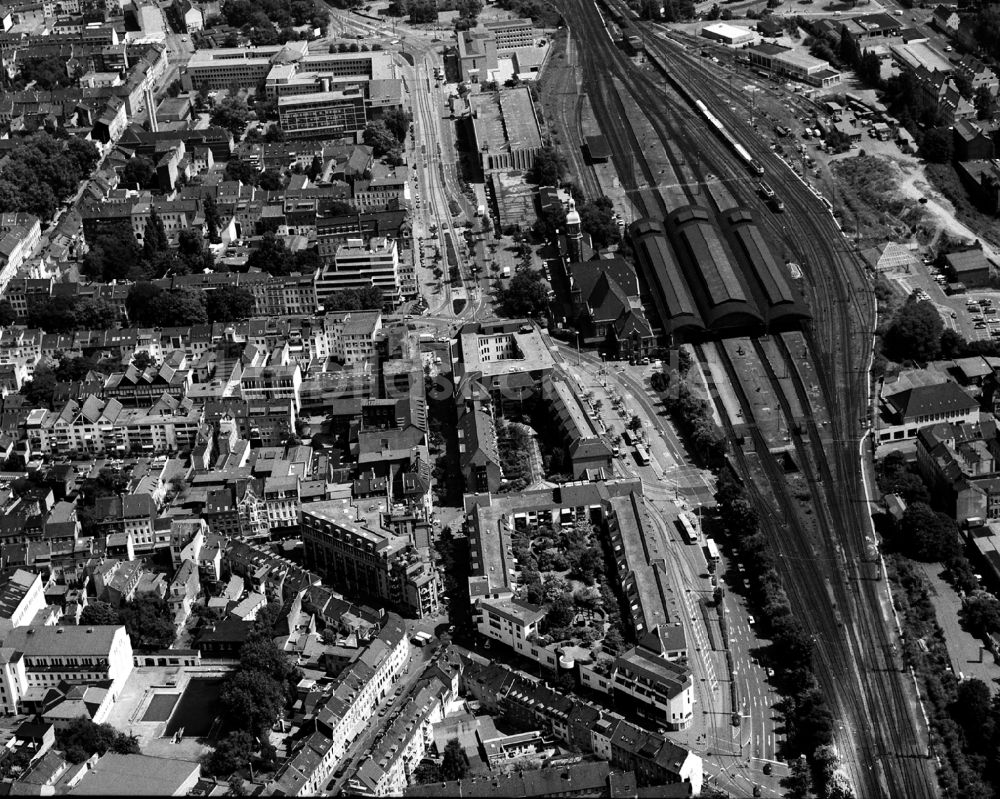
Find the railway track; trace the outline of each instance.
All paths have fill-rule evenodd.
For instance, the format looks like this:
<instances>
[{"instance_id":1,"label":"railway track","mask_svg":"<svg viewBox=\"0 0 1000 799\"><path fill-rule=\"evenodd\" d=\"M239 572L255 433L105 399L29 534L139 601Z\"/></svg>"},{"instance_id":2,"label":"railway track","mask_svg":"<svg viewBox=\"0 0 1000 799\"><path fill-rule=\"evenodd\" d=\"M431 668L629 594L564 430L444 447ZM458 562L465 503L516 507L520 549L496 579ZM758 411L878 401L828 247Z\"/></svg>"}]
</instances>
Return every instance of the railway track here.
<instances>
[{"instance_id":1,"label":"railway track","mask_svg":"<svg viewBox=\"0 0 1000 799\"><path fill-rule=\"evenodd\" d=\"M802 287L814 316L801 337L775 337L775 347L766 353L759 342L749 344L751 355L767 374L789 424L792 448L806 481L815 525L807 524L777 458L771 454L726 349L708 343L695 349L703 362L711 355L724 365L737 394L755 455L733 446L733 461L743 476L763 476L764 481L745 480L772 538L785 588L816 640L817 676L841 725L836 742L859 797L936 796L936 783L925 754L924 733L915 698L893 654L893 636L887 624L885 587L863 573L869 525L858 460L859 420L866 415L869 388L867 371L874 315L870 286L834 219L798 178L772 154L737 112L716 103L711 109L764 168L766 181L778 190L788 212L784 218L768 211L753 194L754 177L689 108L681 94L612 49L594 7L585 0L562 0L565 18L572 22L595 112L608 140L618 143L613 158L626 188L636 197L641 213L659 217L665 209L663 194L649 191L657 183L643 156L644 150L659 143L679 175L690 169L698 180L706 180L710 166L739 204L752 207L766 236L803 267ZM643 43L700 97L740 98L725 79L712 76L697 59L647 32ZM622 116L624 103L612 90L616 79L625 85L656 132L659 142L639 142ZM738 433L714 387L714 400L730 441L737 441ZM803 347L820 392L810 392L799 366ZM685 189L692 200L704 205L704 199ZM702 152L692 167L691 156Z\"/></svg>"},{"instance_id":2,"label":"railway track","mask_svg":"<svg viewBox=\"0 0 1000 799\"><path fill-rule=\"evenodd\" d=\"M593 166L587 164L582 154L582 142L584 98L576 79L575 60L573 56L574 43L570 32L567 28L565 34L566 39L564 59L562 65L556 66L550 61L539 90L549 111L556 109L550 124L554 122L559 135L571 145L567 148L572 164L572 170L585 197L596 198L602 194ZM567 98L572 102L572 112L567 111Z\"/></svg>"}]
</instances>

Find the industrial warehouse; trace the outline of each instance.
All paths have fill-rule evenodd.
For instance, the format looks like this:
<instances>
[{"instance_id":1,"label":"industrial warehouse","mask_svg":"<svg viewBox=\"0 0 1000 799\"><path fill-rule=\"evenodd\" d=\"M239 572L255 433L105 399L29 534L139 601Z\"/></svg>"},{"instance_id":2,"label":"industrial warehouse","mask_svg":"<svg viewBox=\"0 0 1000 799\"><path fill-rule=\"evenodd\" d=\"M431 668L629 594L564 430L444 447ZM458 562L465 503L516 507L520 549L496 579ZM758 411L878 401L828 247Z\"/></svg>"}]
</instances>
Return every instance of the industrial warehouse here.
<instances>
[{"instance_id":1,"label":"industrial warehouse","mask_svg":"<svg viewBox=\"0 0 1000 799\"><path fill-rule=\"evenodd\" d=\"M639 220L631 226L631 235L639 266L667 335L674 341L697 339L706 336L736 336L763 330L774 331L793 328L809 316L796 290L789 283L784 266L777 261L748 210L735 209L723 215L724 232L712 224L708 210L695 206L686 206L670 213L664 222L649 218Z\"/></svg>"}]
</instances>

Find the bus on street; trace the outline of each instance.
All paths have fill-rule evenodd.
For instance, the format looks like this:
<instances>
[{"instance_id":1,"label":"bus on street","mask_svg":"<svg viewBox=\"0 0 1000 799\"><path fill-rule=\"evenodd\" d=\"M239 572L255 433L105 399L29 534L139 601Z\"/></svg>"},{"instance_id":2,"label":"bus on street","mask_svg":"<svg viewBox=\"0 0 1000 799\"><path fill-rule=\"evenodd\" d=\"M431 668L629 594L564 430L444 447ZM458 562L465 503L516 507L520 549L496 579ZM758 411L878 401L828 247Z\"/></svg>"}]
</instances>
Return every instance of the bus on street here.
<instances>
[{"instance_id":1,"label":"bus on street","mask_svg":"<svg viewBox=\"0 0 1000 799\"><path fill-rule=\"evenodd\" d=\"M712 538L706 538L704 547L707 559L710 564L716 564L719 562L720 556L718 548L716 544Z\"/></svg>"},{"instance_id":2,"label":"bus on street","mask_svg":"<svg viewBox=\"0 0 1000 799\"><path fill-rule=\"evenodd\" d=\"M648 452L644 446L637 444L635 447L635 455L639 464L645 466L650 464L650 457Z\"/></svg>"},{"instance_id":3,"label":"bus on street","mask_svg":"<svg viewBox=\"0 0 1000 799\"><path fill-rule=\"evenodd\" d=\"M698 542L700 537L695 526L692 522L690 516L687 512L681 512L676 523L686 544L694 544Z\"/></svg>"}]
</instances>

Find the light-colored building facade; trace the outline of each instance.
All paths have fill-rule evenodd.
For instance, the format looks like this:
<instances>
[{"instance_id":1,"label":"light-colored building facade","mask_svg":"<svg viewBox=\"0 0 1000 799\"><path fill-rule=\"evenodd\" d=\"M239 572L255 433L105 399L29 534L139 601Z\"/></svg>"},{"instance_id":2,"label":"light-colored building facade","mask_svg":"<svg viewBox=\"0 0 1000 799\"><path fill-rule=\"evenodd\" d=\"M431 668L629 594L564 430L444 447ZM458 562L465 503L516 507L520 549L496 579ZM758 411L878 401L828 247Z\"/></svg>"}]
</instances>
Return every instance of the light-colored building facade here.
<instances>
[{"instance_id":1,"label":"light-colored building facade","mask_svg":"<svg viewBox=\"0 0 1000 799\"><path fill-rule=\"evenodd\" d=\"M3 650L7 653L6 662L2 664L3 709L6 714L18 712L19 704L28 692L34 690L41 692L62 682L77 684L110 681L109 691L117 698L133 668L132 644L123 626L26 626L14 628L5 638Z\"/></svg>"},{"instance_id":2,"label":"light-colored building facade","mask_svg":"<svg viewBox=\"0 0 1000 799\"><path fill-rule=\"evenodd\" d=\"M336 249L332 261L322 267L316 281L317 302L322 305L329 296L341 290L374 287L381 290L385 304L396 305L400 300L399 256L396 242L391 239L378 237L370 240L367 247L361 239L351 239Z\"/></svg>"}]
</instances>

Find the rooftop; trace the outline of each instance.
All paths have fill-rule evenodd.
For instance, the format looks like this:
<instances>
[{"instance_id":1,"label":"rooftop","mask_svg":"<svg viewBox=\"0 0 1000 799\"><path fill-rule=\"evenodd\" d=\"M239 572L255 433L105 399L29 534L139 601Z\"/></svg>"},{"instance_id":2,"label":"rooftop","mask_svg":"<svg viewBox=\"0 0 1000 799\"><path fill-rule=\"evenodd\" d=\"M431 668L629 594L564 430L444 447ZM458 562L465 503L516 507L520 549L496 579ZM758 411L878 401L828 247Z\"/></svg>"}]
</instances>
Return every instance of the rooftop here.
<instances>
[{"instance_id":1,"label":"rooftop","mask_svg":"<svg viewBox=\"0 0 1000 799\"><path fill-rule=\"evenodd\" d=\"M139 754L125 755L107 753L99 759L91 770L70 793L74 795L125 795L166 796L179 795L191 788L200 775L200 764L196 762L147 756Z\"/></svg>"},{"instance_id":2,"label":"rooftop","mask_svg":"<svg viewBox=\"0 0 1000 799\"><path fill-rule=\"evenodd\" d=\"M62 655L70 652L80 655L98 655L106 657L111 648L116 634L120 630L124 633L124 627L119 625L98 625L94 626L30 626L16 627L9 633L4 641L4 646L24 652L28 656L39 656Z\"/></svg>"},{"instance_id":3,"label":"rooftop","mask_svg":"<svg viewBox=\"0 0 1000 799\"><path fill-rule=\"evenodd\" d=\"M528 88L524 86L500 90L499 94L487 93L471 96L471 102L479 144L493 153L499 153L522 149L534 149L542 147L542 140Z\"/></svg>"}]
</instances>

